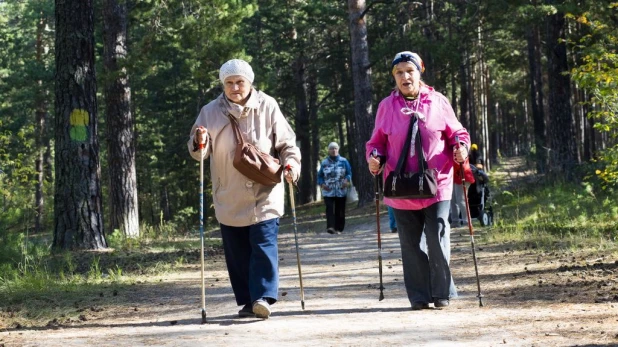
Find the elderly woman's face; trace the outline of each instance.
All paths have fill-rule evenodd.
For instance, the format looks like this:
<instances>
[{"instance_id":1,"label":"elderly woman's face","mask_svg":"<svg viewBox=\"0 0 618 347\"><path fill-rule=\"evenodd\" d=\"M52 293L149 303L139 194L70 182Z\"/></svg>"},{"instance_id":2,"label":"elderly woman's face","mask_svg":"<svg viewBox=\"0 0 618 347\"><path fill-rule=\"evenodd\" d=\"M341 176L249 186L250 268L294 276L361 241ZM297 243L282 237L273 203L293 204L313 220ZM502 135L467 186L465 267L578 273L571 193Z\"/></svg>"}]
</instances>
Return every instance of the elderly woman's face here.
<instances>
[{"instance_id":1,"label":"elderly woman's face","mask_svg":"<svg viewBox=\"0 0 618 347\"><path fill-rule=\"evenodd\" d=\"M330 147L328 150L329 156L330 156L334 157L338 155L339 148L337 147Z\"/></svg>"},{"instance_id":2,"label":"elderly woman's face","mask_svg":"<svg viewBox=\"0 0 618 347\"><path fill-rule=\"evenodd\" d=\"M418 95L420 88L420 73L414 64L410 62L401 62L394 66L393 75L395 79L397 86L399 90L404 96L413 97Z\"/></svg>"},{"instance_id":3,"label":"elderly woman's face","mask_svg":"<svg viewBox=\"0 0 618 347\"><path fill-rule=\"evenodd\" d=\"M236 74L225 79L224 84L224 92L227 98L232 102L237 104L244 105L246 102L251 91L251 83L245 78Z\"/></svg>"}]
</instances>

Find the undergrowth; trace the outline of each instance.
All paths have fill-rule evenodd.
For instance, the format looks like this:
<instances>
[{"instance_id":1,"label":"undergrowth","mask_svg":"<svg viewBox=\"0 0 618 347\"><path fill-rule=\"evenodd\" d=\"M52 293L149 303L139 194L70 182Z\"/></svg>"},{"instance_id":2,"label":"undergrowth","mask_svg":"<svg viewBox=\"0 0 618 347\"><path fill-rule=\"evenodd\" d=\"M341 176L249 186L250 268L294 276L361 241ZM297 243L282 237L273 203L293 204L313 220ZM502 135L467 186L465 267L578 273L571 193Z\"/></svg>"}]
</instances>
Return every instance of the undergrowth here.
<instances>
[{"instance_id":1,"label":"undergrowth","mask_svg":"<svg viewBox=\"0 0 618 347\"><path fill-rule=\"evenodd\" d=\"M493 206L495 217L495 224L487 237L489 242L514 242L522 247L531 247L541 249L573 249L590 248L615 252L617 248L618 234L618 194L612 191L597 189L590 183L575 183L557 180L543 183L514 185L511 189L503 189L504 182L494 182Z\"/></svg>"},{"instance_id":2,"label":"undergrowth","mask_svg":"<svg viewBox=\"0 0 618 347\"><path fill-rule=\"evenodd\" d=\"M78 320L84 305L95 301L108 305L122 300L122 296L116 296L126 288L138 284L160 280L161 275L181 269L188 264L199 264L199 256L200 244L199 235L175 235L170 227L166 229L143 226L139 238L126 238L117 231L107 237L110 248L104 251L79 251L55 253L51 251L51 235L27 236L23 234L0 235L0 328L17 327L40 324L52 318L62 317L67 322ZM207 237L205 245L206 253L212 255L220 253L220 240Z\"/></svg>"}]
</instances>

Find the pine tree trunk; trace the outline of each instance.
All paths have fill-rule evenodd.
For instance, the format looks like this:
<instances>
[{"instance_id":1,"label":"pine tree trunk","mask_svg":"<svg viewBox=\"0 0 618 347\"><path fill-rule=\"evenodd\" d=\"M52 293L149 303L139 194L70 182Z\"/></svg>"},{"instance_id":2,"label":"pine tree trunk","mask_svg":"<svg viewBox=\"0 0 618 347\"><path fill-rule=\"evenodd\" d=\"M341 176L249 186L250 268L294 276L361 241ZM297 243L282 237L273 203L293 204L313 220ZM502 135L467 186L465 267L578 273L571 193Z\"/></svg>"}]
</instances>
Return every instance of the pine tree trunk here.
<instances>
[{"instance_id":1,"label":"pine tree trunk","mask_svg":"<svg viewBox=\"0 0 618 347\"><path fill-rule=\"evenodd\" d=\"M37 153L35 161L35 169L37 180L35 187L35 221L34 233L38 233L42 231L42 226L44 218L45 203L44 196L44 187L45 175L44 170L45 154L48 150L45 146L49 144L47 133L48 126L46 122L48 120L47 111L47 92L43 85L43 81L39 80L36 90L35 101L35 105L36 149ZM40 66L44 66L43 57L43 53L45 44L43 41L43 33L46 23L45 18L42 13L37 26L36 53L36 61Z\"/></svg>"},{"instance_id":2,"label":"pine tree trunk","mask_svg":"<svg viewBox=\"0 0 618 347\"><path fill-rule=\"evenodd\" d=\"M372 97L371 74L369 59L366 18L360 16L366 7L364 0L348 0L349 17L352 59L352 72L354 88L355 125L354 129L355 145L357 152L358 167L353 174L357 177L356 186L359 198L359 207L364 205L373 201L374 195L373 178L369 172L366 165L365 150L365 144L371 136L372 129L374 125L374 118L372 112Z\"/></svg>"},{"instance_id":3,"label":"pine tree trunk","mask_svg":"<svg viewBox=\"0 0 618 347\"><path fill-rule=\"evenodd\" d=\"M167 183L162 183L160 187L160 197L159 202L160 206L160 214L159 221L161 226L165 220L166 222L171 220L172 213L171 212L171 207L169 197Z\"/></svg>"},{"instance_id":4,"label":"pine tree trunk","mask_svg":"<svg viewBox=\"0 0 618 347\"><path fill-rule=\"evenodd\" d=\"M312 189L312 201L316 201L318 198L317 173L317 166L320 159L319 157L320 143L320 136L317 106L311 108L310 116L311 128L311 161L310 163L312 179L310 180L313 182ZM317 83L311 83L311 95L315 94L316 99L317 97Z\"/></svg>"},{"instance_id":5,"label":"pine tree trunk","mask_svg":"<svg viewBox=\"0 0 618 347\"><path fill-rule=\"evenodd\" d=\"M317 186L317 162L319 154L319 136L317 135L319 132L318 110L320 106L318 103L318 89L317 72L313 68L309 71L308 82L309 108L309 127L310 133L309 138L310 146L308 158L305 163L308 167L307 178L309 182L309 191L304 203L312 202L316 200Z\"/></svg>"},{"instance_id":6,"label":"pine tree trunk","mask_svg":"<svg viewBox=\"0 0 618 347\"><path fill-rule=\"evenodd\" d=\"M479 149L481 157L486 170L490 170L491 166L490 155L491 151L489 139L488 122L489 97L488 72L485 60L484 47L484 38L482 32L483 23L480 19L477 28L477 67L478 69L476 75L478 82L478 102L480 122L475 123L480 125L480 133L477 135L481 136Z\"/></svg>"},{"instance_id":7,"label":"pine tree trunk","mask_svg":"<svg viewBox=\"0 0 618 347\"><path fill-rule=\"evenodd\" d=\"M476 80L476 66L468 54L467 60L468 64L466 66L466 76L468 77L466 86L468 98L467 97L468 104L467 106L469 118L469 126L468 130L472 139L472 142L479 144L479 148L482 144L480 144L481 139L478 132L478 128L476 102L476 92L475 88Z\"/></svg>"},{"instance_id":8,"label":"pine tree trunk","mask_svg":"<svg viewBox=\"0 0 618 347\"><path fill-rule=\"evenodd\" d=\"M105 0L103 12L104 16L104 28L103 32L104 46L104 64L106 76L104 90L106 109L106 117L108 148L108 170L110 178L110 230L118 230L128 237L139 237L138 201L136 171L136 155L133 119L131 111L131 93L127 71L123 65L126 61L127 53L127 9L125 0Z\"/></svg>"},{"instance_id":9,"label":"pine tree trunk","mask_svg":"<svg viewBox=\"0 0 618 347\"><path fill-rule=\"evenodd\" d=\"M537 25L533 24L529 26L527 39L528 43L528 57L530 73L529 77L530 81L531 106L534 128L534 142L536 150L536 169L538 173L545 173L547 166L547 159L545 126L544 99L541 65L541 51L540 32Z\"/></svg>"},{"instance_id":10,"label":"pine tree trunk","mask_svg":"<svg viewBox=\"0 0 618 347\"><path fill-rule=\"evenodd\" d=\"M104 233L101 200L99 145L97 134L97 111L94 42L94 11L93 0L67 1L57 0L55 4L56 35L55 46L56 57L55 98L55 168L56 172L54 204L54 236L53 245L55 249L99 249L107 247Z\"/></svg>"},{"instance_id":11,"label":"pine tree trunk","mask_svg":"<svg viewBox=\"0 0 618 347\"><path fill-rule=\"evenodd\" d=\"M549 120L550 156L550 170L563 176L570 177L573 169L577 162L577 150L575 138L575 124L572 113L570 95L570 78L565 74L568 70L566 45L563 41L565 37L565 17L562 11L548 17L547 43L548 51Z\"/></svg>"},{"instance_id":12,"label":"pine tree trunk","mask_svg":"<svg viewBox=\"0 0 618 347\"><path fill-rule=\"evenodd\" d=\"M297 140L300 144L301 158L302 162L301 167L301 172L299 186L299 203L303 204L308 202L311 195L312 186L316 184L311 179L311 167L310 163L311 157L310 129L309 118L309 112L307 104L307 98L306 69L305 58L300 54L293 64L295 80L295 98L297 114L296 115L296 127L295 131Z\"/></svg>"},{"instance_id":13,"label":"pine tree trunk","mask_svg":"<svg viewBox=\"0 0 618 347\"><path fill-rule=\"evenodd\" d=\"M594 125L595 122L594 117L586 117L586 126L585 124L586 133L584 139L584 154L587 161L594 158L596 154L596 139ZM592 97L590 93L584 92L584 99L586 103L584 112L587 114L591 111L590 106L592 103Z\"/></svg>"},{"instance_id":14,"label":"pine tree trunk","mask_svg":"<svg viewBox=\"0 0 618 347\"><path fill-rule=\"evenodd\" d=\"M464 50L463 54L464 58L460 64L459 80L460 88L459 106L460 112L460 122L471 132L469 108L468 80L468 78L466 65L468 61L467 53ZM472 137L472 133L470 133L472 142L476 141L476 137Z\"/></svg>"}]
</instances>

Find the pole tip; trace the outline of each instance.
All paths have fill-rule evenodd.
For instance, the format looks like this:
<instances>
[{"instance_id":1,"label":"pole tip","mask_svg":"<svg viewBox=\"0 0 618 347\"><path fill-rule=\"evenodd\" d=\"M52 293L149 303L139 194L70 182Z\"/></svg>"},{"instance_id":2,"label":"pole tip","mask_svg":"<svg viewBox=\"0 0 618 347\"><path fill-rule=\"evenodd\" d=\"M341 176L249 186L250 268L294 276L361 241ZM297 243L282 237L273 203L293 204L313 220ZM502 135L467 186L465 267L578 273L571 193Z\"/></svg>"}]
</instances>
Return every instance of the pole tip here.
<instances>
[{"instance_id":1,"label":"pole tip","mask_svg":"<svg viewBox=\"0 0 618 347\"><path fill-rule=\"evenodd\" d=\"M305 310L305 305L304 301L301 301L301 304L302 310Z\"/></svg>"},{"instance_id":2,"label":"pole tip","mask_svg":"<svg viewBox=\"0 0 618 347\"><path fill-rule=\"evenodd\" d=\"M379 297L379 301L380 301L384 300L384 296L382 292L381 292Z\"/></svg>"},{"instance_id":3,"label":"pole tip","mask_svg":"<svg viewBox=\"0 0 618 347\"><path fill-rule=\"evenodd\" d=\"M201 314L202 317L201 322L202 324L206 324L207 322L206 316L206 312L203 308Z\"/></svg>"}]
</instances>

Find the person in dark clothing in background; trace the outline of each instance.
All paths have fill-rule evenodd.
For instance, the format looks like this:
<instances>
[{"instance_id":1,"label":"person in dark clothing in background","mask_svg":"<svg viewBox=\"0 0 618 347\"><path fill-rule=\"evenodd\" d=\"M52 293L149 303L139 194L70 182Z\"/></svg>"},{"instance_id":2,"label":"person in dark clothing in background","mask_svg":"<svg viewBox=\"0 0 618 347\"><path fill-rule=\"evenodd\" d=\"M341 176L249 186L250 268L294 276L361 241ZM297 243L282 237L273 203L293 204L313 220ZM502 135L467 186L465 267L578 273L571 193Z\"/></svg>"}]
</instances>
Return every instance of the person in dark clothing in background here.
<instances>
[{"instance_id":1,"label":"person in dark clothing in background","mask_svg":"<svg viewBox=\"0 0 618 347\"><path fill-rule=\"evenodd\" d=\"M339 155L339 145L335 142L331 142L328 146L328 157L322 161L318 175L318 184L322 190L322 196L325 200L327 223L327 232L331 234L340 233L344 230L345 222L345 216L346 198L351 182L351 167L347 159Z\"/></svg>"}]
</instances>

